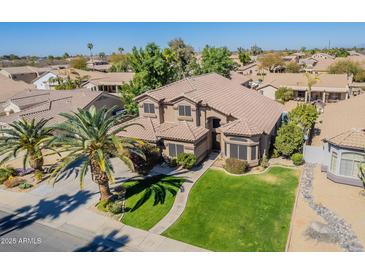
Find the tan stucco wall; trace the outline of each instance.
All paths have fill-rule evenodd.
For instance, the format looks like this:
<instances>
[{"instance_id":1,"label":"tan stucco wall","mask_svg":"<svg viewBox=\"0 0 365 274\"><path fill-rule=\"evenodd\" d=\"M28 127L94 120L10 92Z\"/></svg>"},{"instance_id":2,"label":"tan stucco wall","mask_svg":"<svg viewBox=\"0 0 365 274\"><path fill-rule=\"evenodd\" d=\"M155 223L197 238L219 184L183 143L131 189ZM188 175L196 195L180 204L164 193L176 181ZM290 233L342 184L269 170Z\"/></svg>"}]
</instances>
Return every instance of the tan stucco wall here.
<instances>
[{"instance_id":1,"label":"tan stucco wall","mask_svg":"<svg viewBox=\"0 0 365 274\"><path fill-rule=\"evenodd\" d=\"M164 116L158 102L149 98L146 98L138 103L139 111L139 116L148 117L152 119L155 119L159 121L159 123L161 123L163 122L163 118ZM154 114L146 113L144 111L144 103L149 103L154 104L155 108L155 112Z\"/></svg>"}]
</instances>

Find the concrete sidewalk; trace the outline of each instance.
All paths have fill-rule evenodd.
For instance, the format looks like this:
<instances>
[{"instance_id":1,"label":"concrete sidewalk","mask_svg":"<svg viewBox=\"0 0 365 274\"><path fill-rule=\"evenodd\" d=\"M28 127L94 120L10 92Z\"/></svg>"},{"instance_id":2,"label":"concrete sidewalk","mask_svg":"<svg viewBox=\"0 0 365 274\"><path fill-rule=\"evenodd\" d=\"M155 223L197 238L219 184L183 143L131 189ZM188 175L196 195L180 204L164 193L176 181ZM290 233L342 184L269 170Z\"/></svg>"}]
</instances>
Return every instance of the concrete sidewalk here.
<instances>
[{"instance_id":1,"label":"concrete sidewalk","mask_svg":"<svg viewBox=\"0 0 365 274\"><path fill-rule=\"evenodd\" d=\"M98 213L93 208L98 198L98 194L93 184L89 184L83 191L78 190L70 185L67 193L61 193L60 190L48 193L45 197L40 197L38 192L15 192L4 190L0 190L0 210L17 215L12 223L17 223L17 226L24 227L32 223L38 223L83 239L87 239L101 237L116 242L120 242L122 246L119 251L156 251L160 252L173 251L206 251L206 250L142 230L125 225L111 218ZM5 231L4 228L8 226L6 220L0 219L0 231ZM75 182L73 185L79 186ZM16 225L13 229L17 229Z\"/></svg>"},{"instance_id":2,"label":"concrete sidewalk","mask_svg":"<svg viewBox=\"0 0 365 274\"><path fill-rule=\"evenodd\" d=\"M156 173L176 176L177 177L182 177L186 180L183 185L180 192L176 196L173 206L169 212L162 220L149 230L151 232L155 234L161 234L177 220L181 215L185 209L188 198L190 191L195 183L206 171L214 162L218 158L218 153L211 153L208 158L208 159L203 162L201 166L190 171L183 171L181 172L167 169L155 168L153 171Z\"/></svg>"}]
</instances>

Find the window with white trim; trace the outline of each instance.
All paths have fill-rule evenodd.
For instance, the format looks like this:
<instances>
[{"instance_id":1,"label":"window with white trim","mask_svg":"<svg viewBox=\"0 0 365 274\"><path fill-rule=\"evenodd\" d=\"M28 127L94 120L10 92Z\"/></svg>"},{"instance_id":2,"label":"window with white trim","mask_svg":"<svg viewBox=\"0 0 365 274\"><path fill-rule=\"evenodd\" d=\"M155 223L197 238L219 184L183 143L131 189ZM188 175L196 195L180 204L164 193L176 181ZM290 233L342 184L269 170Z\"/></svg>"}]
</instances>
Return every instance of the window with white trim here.
<instances>
[{"instance_id":1,"label":"window with white trim","mask_svg":"<svg viewBox=\"0 0 365 274\"><path fill-rule=\"evenodd\" d=\"M251 146L251 160L257 160L257 150L258 146Z\"/></svg>"},{"instance_id":2,"label":"window with white trim","mask_svg":"<svg viewBox=\"0 0 365 274\"><path fill-rule=\"evenodd\" d=\"M151 103L144 103L144 113L149 113L154 114L155 112L155 105Z\"/></svg>"},{"instance_id":3,"label":"window with white trim","mask_svg":"<svg viewBox=\"0 0 365 274\"><path fill-rule=\"evenodd\" d=\"M341 157L340 168L340 175L345 176L358 178L359 171L359 167L362 162L365 161L365 156L361 154L353 153L342 153Z\"/></svg>"},{"instance_id":4,"label":"window with white trim","mask_svg":"<svg viewBox=\"0 0 365 274\"><path fill-rule=\"evenodd\" d=\"M177 157L179 154L184 153L184 146L180 144L170 144L168 145L169 149L169 156L172 157Z\"/></svg>"},{"instance_id":5,"label":"window with white trim","mask_svg":"<svg viewBox=\"0 0 365 274\"><path fill-rule=\"evenodd\" d=\"M332 152L331 158L330 169L331 172L336 172L337 166L337 154L336 152Z\"/></svg>"},{"instance_id":6,"label":"window with white trim","mask_svg":"<svg viewBox=\"0 0 365 274\"><path fill-rule=\"evenodd\" d=\"M180 105L178 106L179 116L183 116L190 117L191 115L191 106L185 105Z\"/></svg>"}]
</instances>

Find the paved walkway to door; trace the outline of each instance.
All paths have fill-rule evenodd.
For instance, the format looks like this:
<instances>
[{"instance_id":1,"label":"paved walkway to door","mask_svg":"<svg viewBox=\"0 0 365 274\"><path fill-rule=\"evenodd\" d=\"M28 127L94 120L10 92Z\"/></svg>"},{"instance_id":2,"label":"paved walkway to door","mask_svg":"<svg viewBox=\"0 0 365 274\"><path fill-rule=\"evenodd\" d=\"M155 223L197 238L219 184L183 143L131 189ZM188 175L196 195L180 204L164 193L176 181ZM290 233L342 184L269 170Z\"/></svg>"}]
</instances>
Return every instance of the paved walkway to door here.
<instances>
[{"instance_id":1,"label":"paved walkway to door","mask_svg":"<svg viewBox=\"0 0 365 274\"><path fill-rule=\"evenodd\" d=\"M211 153L207 159L199 167L195 168L190 171L180 170L174 170L166 168L157 167L152 171L159 174L174 175L172 176L182 177L186 180L183 185L180 192L176 196L173 206L169 212L162 220L148 231L155 234L161 234L177 220L181 215L185 209L188 198L189 193L195 183L205 172L214 162L217 158L219 154L215 153Z\"/></svg>"}]
</instances>

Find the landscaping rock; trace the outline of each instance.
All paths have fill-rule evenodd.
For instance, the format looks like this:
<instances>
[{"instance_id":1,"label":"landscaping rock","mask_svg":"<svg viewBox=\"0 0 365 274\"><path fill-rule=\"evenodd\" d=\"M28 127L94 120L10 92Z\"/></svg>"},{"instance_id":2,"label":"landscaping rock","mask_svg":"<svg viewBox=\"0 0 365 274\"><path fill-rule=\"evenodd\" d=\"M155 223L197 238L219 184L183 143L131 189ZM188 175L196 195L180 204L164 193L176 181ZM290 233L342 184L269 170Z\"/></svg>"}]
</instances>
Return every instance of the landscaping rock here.
<instances>
[{"instance_id":1,"label":"landscaping rock","mask_svg":"<svg viewBox=\"0 0 365 274\"><path fill-rule=\"evenodd\" d=\"M312 192L313 187L312 184L314 176L313 175L314 164L306 163L304 166L300 184L301 192L305 200L312 209L328 223L323 226L323 224L316 223L312 223L306 232L307 235L318 240L330 241L336 243L340 246L347 251L364 251L364 248L349 224L345 222L345 220L337 216L336 214L326 207L320 204L315 203Z\"/></svg>"}]
</instances>

